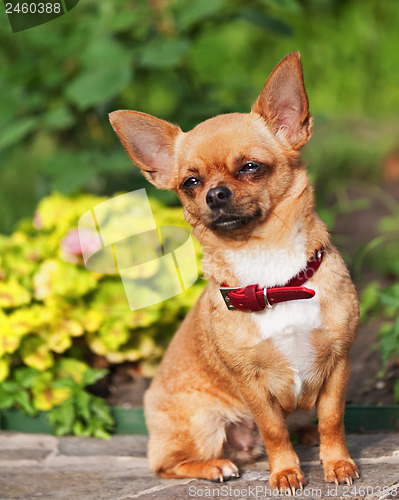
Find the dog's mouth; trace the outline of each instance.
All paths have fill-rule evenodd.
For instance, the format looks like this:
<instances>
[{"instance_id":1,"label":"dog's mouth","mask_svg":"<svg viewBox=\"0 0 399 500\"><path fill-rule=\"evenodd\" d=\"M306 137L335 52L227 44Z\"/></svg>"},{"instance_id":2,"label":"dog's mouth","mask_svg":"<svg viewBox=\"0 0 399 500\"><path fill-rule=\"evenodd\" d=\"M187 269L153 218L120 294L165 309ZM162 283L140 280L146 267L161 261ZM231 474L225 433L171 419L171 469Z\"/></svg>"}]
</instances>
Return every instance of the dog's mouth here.
<instances>
[{"instance_id":1,"label":"dog's mouth","mask_svg":"<svg viewBox=\"0 0 399 500\"><path fill-rule=\"evenodd\" d=\"M225 233L238 230L243 228L255 222L262 217L262 210L258 207L253 214L236 214L222 213L212 220L206 225L213 231Z\"/></svg>"}]
</instances>

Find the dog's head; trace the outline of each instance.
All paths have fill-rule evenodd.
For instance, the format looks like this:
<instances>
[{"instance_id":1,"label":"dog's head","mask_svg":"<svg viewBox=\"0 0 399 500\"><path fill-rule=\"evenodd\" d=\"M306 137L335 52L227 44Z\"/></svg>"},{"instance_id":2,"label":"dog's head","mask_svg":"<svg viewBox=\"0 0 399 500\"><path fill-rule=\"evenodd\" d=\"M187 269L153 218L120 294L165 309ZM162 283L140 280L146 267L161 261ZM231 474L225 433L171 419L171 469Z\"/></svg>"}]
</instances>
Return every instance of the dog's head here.
<instances>
[{"instance_id":1,"label":"dog's head","mask_svg":"<svg viewBox=\"0 0 399 500\"><path fill-rule=\"evenodd\" d=\"M225 238L245 238L257 226L266 222L276 206L292 183L298 164L299 150L310 139L312 120L309 114L308 101L304 86L299 52L288 55L279 63L270 76L249 114L234 113L216 116L201 123L186 134L177 126L149 115L135 111L121 110L110 114L111 124L134 163L140 167L148 180L158 187L175 191L183 203L186 219L193 227L197 235L205 233L207 228L214 236Z\"/></svg>"}]
</instances>

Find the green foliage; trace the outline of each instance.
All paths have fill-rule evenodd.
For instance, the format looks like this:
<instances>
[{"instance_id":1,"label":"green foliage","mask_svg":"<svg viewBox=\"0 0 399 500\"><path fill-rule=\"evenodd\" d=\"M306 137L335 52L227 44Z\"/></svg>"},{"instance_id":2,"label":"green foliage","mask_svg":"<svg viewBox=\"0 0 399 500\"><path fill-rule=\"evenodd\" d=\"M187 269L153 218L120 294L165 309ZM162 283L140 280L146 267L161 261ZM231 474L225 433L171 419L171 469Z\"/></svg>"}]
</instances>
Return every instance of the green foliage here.
<instances>
[{"instance_id":1,"label":"green foliage","mask_svg":"<svg viewBox=\"0 0 399 500\"><path fill-rule=\"evenodd\" d=\"M372 314L376 314L381 318L385 318L378 332L379 336L381 353L384 366L383 367L382 374L384 373L390 361L397 359L399 356L399 283L395 283L383 289L382 290L377 282L372 282L364 290L361 297L361 320L364 321ZM396 402L399 403L399 380L395 384L394 397Z\"/></svg>"},{"instance_id":2,"label":"green foliage","mask_svg":"<svg viewBox=\"0 0 399 500\"><path fill-rule=\"evenodd\" d=\"M106 195L117 191L142 187L145 183L121 147L108 122L107 113L116 109L137 109L180 124L184 130L213 115L233 111L248 111L273 67L286 53L300 49L303 59L305 79L316 127L310 146L303 151L319 196L318 206L322 216L331 227L337 215L356 208L345 200L345 185L351 180L379 179L381 157L398 146L399 122L392 114L399 99L399 37L397 0L337 0L249 0L244 3L237 0L156 0L149 2L138 0L85 0L68 14L40 27L13 34L5 21L0 26L0 233L14 233L0 240L0 380L14 381L16 370L24 368L42 373L34 387L25 388L37 408L61 404L68 388L50 387L57 380L56 363L72 359L78 352L83 360L89 352L116 364L126 360L137 362L143 372L151 375L168 339L202 287L198 284L171 301L133 313L123 311L127 301L120 280L114 276L89 274L79 262L64 261L59 243L76 224L79 215L104 199L99 196L75 196L82 191ZM398 212L392 209L392 215L381 223L381 236L369 244L357 259L359 269L363 261L388 277L398 277ZM172 225L181 221L181 209L165 209L164 204L175 206L177 197L159 190L156 196L162 203L152 202ZM378 289L372 286L364 293L362 314L366 317L368 310L386 307ZM22 223L15 232L15 222L26 216L31 216L39 200L55 191L62 193L44 199L39 207L34 228L30 222ZM340 193L336 209L326 208L330 194ZM63 411L68 417L79 408L76 401ZM385 347L387 360L395 350ZM396 328L390 323L386 336ZM373 260L374 250L381 254Z\"/></svg>"},{"instance_id":3,"label":"green foliage","mask_svg":"<svg viewBox=\"0 0 399 500\"><path fill-rule=\"evenodd\" d=\"M399 72L396 57L399 42L396 0L381 1L376 0L336 2L332 0L251 0L244 3L234 0L172 0L160 1L86 0L66 15L41 26L14 34L5 21L0 27L0 151L2 159L0 167L0 232L11 232L16 221L32 212L39 199L54 190L70 195L82 189L109 194L128 185L137 188L141 182L115 137L107 119L107 112L120 108L138 109L178 123L185 129L214 114L233 111L247 111L275 63L292 50L301 49L312 112L316 117L315 137L305 155L326 195L350 175L376 178L375 162L394 145L397 122L392 120L385 128L376 120L389 118L398 100ZM367 117L370 126L366 130L358 125ZM329 117L338 125L332 128Z\"/></svg>"},{"instance_id":4,"label":"green foliage","mask_svg":"<svg viewBox=\"0 0 399 500\"><path fill-rule=\"evenodd\" d=\"M399 226L392 226L391 229L381 229L384 225L385 220L390 222L396 218L394 217L387 217L382 219L380 226L380 230L381 234L377 237L371 240L361 251L357 259L356 266L357 274L362 266L367 265L376 270L379 274L388 278L399 278L399 261L398 257L399 253Z\"/></svg>"},{"instance_id":5,"label":"green foliage","mask_svg":"<svg viewBox=\"0 0 399 500\"><path fill-rule=\"evenodd\" d=\"M85 389L106 375L107 370L97 370L89 368L86 364L76 360L65 358L55 364L52 371L41 371L35 368L27 367L16 368L13 373L13 378L2 382L0 386L0 409L15 407L32 416L36 416L39 410L45 411L49 409L48 419L53 431L57 435L75 434L85 436L91 436L103 439L108 438L113 426L113 420L105 401L89 393Z\"/></svg>"},{"instance_id":6,"label":"green foliage","mask_svg":"<svg viewBox=\"0 0 399 500\"><path fill-rule=\"evenodd\" d=\"M21 368L15 371L14 380L7 380L1 383L0 388L0 408L3 409L10 408L16 406L29 415L35 415L37 411L33 404L28 390L32 388L36 375L37 371L29 368Z\"/></svg>"},{"instance_id":7,"label":"green foliage","mask_svg":"<svg viewBox=\"0 0 399 500\"><path fill-rule=\"evenodd\" d=\"M360 297L360 322L362 323L366 322L370 314L380 311L380 287L378 282L373 281L364 288Z\"/></svg>"},{"instance_id":8,"label":"green foliage","mask_svg":"<svg viewBox=\"0 0 399 500\"><path fill-rule=\"evenodd\" d=\"M220 41L221 58L227 53L230 64L254 49L266 28L254 28L261 18L266 20L272 17L258 0L250 2L255 13L252 20L246 18L239 3L220 0L210 2L181 0L146 2L134 0L128 4L121 0L86 0L70 13L40 27L13 34L5 22L0 27L0 64L2 69L0 77L0 149L2 160L0 175L0 232L10 232L16 220L30 213L42 195L56 190L69 194L83 188L98 192L111 192L137 180L129 160L118 143L107 119L107 112L120 108L140 109L189 126L211 113L227 109L228 103L214 93L209 75L201 67L201 44L218 32L226 33ZM238 86L233 80L228 86L229 101L253 88L244 76ZM273 32L286 31L284 22L280 21ZM113 188L107 188L111 175ZM247 107L251 99L245 96Z\"/></svg>"},{"instance_id":9,"label":"green foliage","mask_svg":"<svg viewBox=\"0 0 399 500\"><path fill-rule=\"evenodd\" d=\"M366 245L357 257L355 265L355 273L359 275L361 268L367 267L378 272L378 275L393 284L381 289L379 282L375 281L369 284L363 291L360 302L361 320L365 321L373 314L384 320L379 330L380 348L385 371L389 362L396 359L399 355L399 224L399 207L398 202L386 193L381 193L381 200L389 211L390 215L384 217L379 221L378 228L380 234ZM399 404L399 381L397 381L394 395L395 399Z\"/></svg>"},{"instance_id":10,"label":"green foliage","mask_svg":"<svg viewBox=\"0 0 399 500\"><path fill-rule=\"evenodd\" d=\"M358 210L362 210L367 208L370 206L371 202L369 198L364 197L353 200L348 197L348 186L344 185L344 186L341 185L336 189L335 194L336 199L333 206L330 205L326 206L322 203L317 208L317 213L324 221L329 229L334 228L335 221L338 216L346 215L354 212ZM317 198L320 199L320 196L316 193Z\"/></svg>"},{"instance_id":11,"label":"green foliage","mask_svg":"<svg viewBox=\"0 0 399 500\"><path fill-rule=\"evenodd\" d=\"M100 196L82 195L69 198L59 194L55 194L42 200L35 213L33 221L24 220L14 234L0 237L0 408L17 406L29 413L51 410L50 422L55 432L61 434L72 432L81 435L106 436L112 424L106 404L85 391L85 387L96 382L106 372L89 369L86 360L94 355L104 357L110 364L133 360L144 375L152 376L163 351L175 329L203 288L201 280L185 293L150 307L131 312L128 305L125 291L119 275L94 273L85 268L80 254L67 253L63 242L65 237L75 230L80 216L86 211L104 201ZM151 199L152 209L158 225L182 225L181 208L169 208Z\"/></svg>"},{"instance_id":12,"label":"green foliage","mask_svg":"<svg viewBox=\"0 0 399 500\"><path fill-rule=\"evenodd\" d=\"M49 413L48 419L54 433L58 436L73 434L79 436L91 436L102 439L106 439L110 437L109 431L112 431L114 423L110 411L104 400L85 391L85 387L93 384L102 378L108 373L107 370L102 370L86 369L80 382L77 382L71 375L67 378L60 379L52 384L52 389L69 389L69 396L63 402Z\"/></svg>"}]
</instances>

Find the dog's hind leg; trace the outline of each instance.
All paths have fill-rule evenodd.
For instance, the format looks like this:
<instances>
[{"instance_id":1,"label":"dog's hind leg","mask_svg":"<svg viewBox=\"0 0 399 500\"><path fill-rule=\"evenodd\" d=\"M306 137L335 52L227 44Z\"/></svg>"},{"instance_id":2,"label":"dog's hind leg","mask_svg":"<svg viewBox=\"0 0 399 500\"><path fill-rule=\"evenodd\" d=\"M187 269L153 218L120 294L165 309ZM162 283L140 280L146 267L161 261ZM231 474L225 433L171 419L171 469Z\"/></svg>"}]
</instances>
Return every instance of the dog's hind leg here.
<instances>
[{"instance_id":1,"label":"dog's hind leg","mask_svg":"<svg viewBox=\"0 0 399 500\"><path fill-rule=\"evenodd\" d=\"M148 450L148 455L151 468L158 474L164 477L171 478L196 477L216 481L224 481L239 475L238 467L230 460L223 458L223 448L226 437L225 427L231 420L237 418L237 411L224 406L218 399L207 394L196 391L175 395L172 401L168 399L159 398L159 392L153 395L151 389L145 395L146 418L150 436Z\"/></svg>"},{"instance_id":2,"label":"dog's hind leg","mask_svg":"<svg viewBox=\"0 0 399 500\"><path fill-rule=\"evenodd\" d=\"M188 477L208 479L209 480L223 482L232 478L239 477L239 469L234 463L227 459L217 458L218 459L201 460L182 462L167 470L158 471L160 475L166 478L184 478Z\"/></svg>"}]
</instances>

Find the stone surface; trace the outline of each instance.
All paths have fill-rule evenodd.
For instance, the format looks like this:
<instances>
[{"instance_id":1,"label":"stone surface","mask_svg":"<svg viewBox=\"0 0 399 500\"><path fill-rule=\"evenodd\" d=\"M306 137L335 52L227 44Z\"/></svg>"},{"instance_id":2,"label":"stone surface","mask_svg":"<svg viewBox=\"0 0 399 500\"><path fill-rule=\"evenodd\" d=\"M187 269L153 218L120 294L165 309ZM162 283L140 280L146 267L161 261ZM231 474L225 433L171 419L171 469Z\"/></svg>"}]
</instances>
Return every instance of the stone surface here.
<instances>
[{"instance_id":1,"label":"stone surface","mask_svg":"<svg viewBox=\"0 0 399 500\"><path fill-rule=\"evenodd\" d=\"M348 435L347 440L348 448L353 459L362 461L368 458L373 458L381 456L387 457L399 454L399 440L397 433L375 433L377 434L359 435ZM319 446L307 446L301 445L296 447L296 450L301 461L318 461Z\"/></svg>"},{"instance_id":2,"label":"stone surface","mask_svg":"<svg viewBox=\"0 0 399 500\"><path fill-rule=\"evenodd\" d=\"M114 436L110 441L96 440L88 438L66 437L59 441L59 449L61 454L68 455L84 456L99 455L131 456L142 457L146 457L147 436L138 435L134 436Z\"/></svg>"},{"instance_id":3,"label":"stone surface","mask_svg":"<svg viewBox=\"0 0 399 500\"><path fill-rule=\"evenodd\" d=\"M28 459L29 460L34 460L39 461L47 457L51 453L49 450L21 449L13 449L9 450L5 449L6 450L0 450L0 462L5 461L15 461Z\"/></svg>"},{"instance_id":4,"label":"stone surface","mask_svg":"<svg viewBox=\"0 0 399 500\"><path fill-rule=\"evenodd\" d=\"M243 469L240 478L221 484L196 479L168 480L155 477L149 470L145 454L147 438L143 436L114 436L109 442L85 438L56 438L52 436L11 433L0 433L0 500L32 500L36 499L61 500L96 500L167 499L180 500L193 498L258 499L275 498L268 485L269 469L265 459ZM399 433L384 434L348 435L348 446L360 469L361 477L353 486L326 484L323 478L323 470L318 461L318 447L297 446L297 449L308 484L302 492L298 492L298 498L333 499L376 499L387 500L399 497Z\"/></svg>"}]
</instances>

